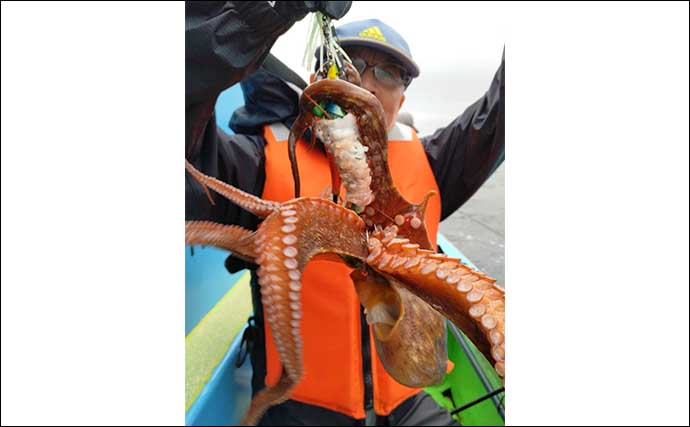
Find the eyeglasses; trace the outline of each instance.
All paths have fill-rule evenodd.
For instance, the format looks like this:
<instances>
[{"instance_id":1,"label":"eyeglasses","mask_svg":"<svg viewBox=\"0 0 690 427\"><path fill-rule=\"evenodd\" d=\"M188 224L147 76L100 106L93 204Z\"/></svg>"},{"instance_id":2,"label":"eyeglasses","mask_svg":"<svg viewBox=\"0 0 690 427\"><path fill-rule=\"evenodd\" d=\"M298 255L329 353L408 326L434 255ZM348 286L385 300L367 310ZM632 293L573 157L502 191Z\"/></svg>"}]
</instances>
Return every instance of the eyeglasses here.
<instances>
[{"instance_id":1,"label":"eyeglasses","mask_svg":"<svg viewBox=\"0 0 690 427\"><path fill-rule=\"evenodd\" d=\"M357 57L352 57L352 63L362 77L367 68L373 68L373 73L376 80L387 86L392 87L404 86L406 88L412 80L411 78L404 68L392 63L385 63L373 65L367 63L364 59Z\"/></svg>"}]
</instances>

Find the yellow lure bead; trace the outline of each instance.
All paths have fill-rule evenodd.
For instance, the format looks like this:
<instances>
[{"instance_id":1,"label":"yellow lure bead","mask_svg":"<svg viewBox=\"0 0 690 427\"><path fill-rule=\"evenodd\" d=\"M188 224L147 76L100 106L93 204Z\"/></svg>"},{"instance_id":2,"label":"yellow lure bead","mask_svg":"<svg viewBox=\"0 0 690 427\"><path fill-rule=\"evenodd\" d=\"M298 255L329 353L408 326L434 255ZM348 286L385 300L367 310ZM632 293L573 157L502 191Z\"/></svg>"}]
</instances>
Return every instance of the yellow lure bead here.
<instances>
[{"instance_id":1,"label":"yellow lure bead","mask_svg":"<svg viewBox=\"0 0 690 427\"><path fill-rule=\"evenodd\" d=\"M328 71L327 76L330 79L336 79L337 77L337 69L335 65L336 64L332 64Z\"/></svg>"}]
</instances>

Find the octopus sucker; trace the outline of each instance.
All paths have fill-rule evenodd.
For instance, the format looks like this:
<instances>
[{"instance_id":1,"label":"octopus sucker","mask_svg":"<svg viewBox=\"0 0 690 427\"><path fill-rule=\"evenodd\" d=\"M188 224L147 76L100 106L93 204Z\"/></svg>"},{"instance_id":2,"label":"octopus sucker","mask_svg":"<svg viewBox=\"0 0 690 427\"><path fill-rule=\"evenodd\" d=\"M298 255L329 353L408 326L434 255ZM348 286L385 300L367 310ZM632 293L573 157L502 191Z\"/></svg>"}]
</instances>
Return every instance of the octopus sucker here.
<instances>
[{"instance_id":1,"label":"octopus sucker","mask_svg":"<svg viewBox=\"0 0 690 427\"><path fill-rule=\"evenodd\" d=\"M503 361L505 356L503 346L499 345L500 346L495 346L492 351L492 355L495 360L498 361Z\"/></svg>"},{"instance_id":2,"label":"octopus sucker","mask_svg":"<svg viewBox=\"0 0 690 427\"><path fill-rule=\"evenodd\" d=\"M449 273L449 271L445 269L443 269L439 267L436 271L436 275L438 279L445 279Z\"/></svg>"},{"instance_id":3,"label":"octopus sucker","mask_svg":"<svg viewBox=\"0 0 690 427\"><path fill-rule=\"evenodd\" d=\"M367 258L367 262L371 263L379 257L383 251L383 248L379 245L374 247L374 248L368 256Z\"/></svg>"},{"instance_id":4,"label":"octopus sucker","mask_svg":"<svg viewBox=\"0 0 690 427\"><path fill-rule=\"evenodd\" d=\"M283 233L290 233L296 230L296 226L293 224L288 224L284 225L280 228Z\"/></svg>"},{"instance_id":5,"label":"octopus sucker","mask_svg":"<svg viewBox=\"0 0 690 427\"><path fill-rule=\"evenodd\" d=\"M289 235L286 235L281 239L282 243L286 245L290 245L295 244L297 240L296 236L292 234L287 234Z\"/></svg>"},{"instance_id":6,"label":"octopus sucker","mask_svg":"<svg viewBox=\"0 0 690 427\"><path fill-rule=\"evenodd\" d=\"M486 306L481 304L474 304L476 305L471 306L469 312L470 316L474 318L480 318L486 311Z\"/></svg>"},{"instance_id":7,"label":"octopus sucker","mask_svg":"<svg viewBox=\"0 0 690 427\"><path fill-rule=\"evenodd\" d=\"M402 250L408 253L409 254L414 254L419 247L419 245L417 244L411 243L408 243L401 245Z\"/></svg>"},{"instance_id":8,"label":"octopus sucker","mask_svg":"<svg viewBox=\"0 0 690 427\"><path fill-rule=\"evenodd\" d=\"M489 330L493 329L497 324L497 322L496 318L488 314L487 314L483 316L482 315L481 322L482 325L485 329Z\"/></svg>"},{"instance_id":9,"label":"octopus sucker","mask_svg":"<svg viewBox=\"0 0 690 427\"><path fill-rule=\"evenodd\" d=\"M420 264L422 259L424 259L420 256L416 256L411 258L410 258L405 262L403 266L405 269L409 269L414 267Z\"/></svg>"},{"instance_id":10,"label":"octopus sucker","mask_svg":"<svg viewBox=\"0 0 690 427\"><path fill-rule=\"evenodd\" d=\"M469 302L474 303L481 301L484 295L483 291L476 289L473 288L470 292L467 293L466 297Z\"/></svg>"},{"instance_id":11,"label":"octopus sucker","mask_svg":"<svg viewBox=\"0 0 690 427\"><path fill-rule=\"evenodd\" d=\"M433 259L432 261L428 261L422 266L420 270L420 274L425 275L427 275L435 271L438 266L438 265Z\"/></svg>"},{"instance_id":12,"label":"octopus sucker","mask_svg":"<svg viewBox=\"0 0 690 427\"><path fill-rule=\"evenodd\" d=\"M390 268L395 269L399 267L404 264L407 260L406 258L400 257L394 257L394 258L390 265Z\"/></svg>"},{"instance_id":13,"label":"octopus sucker","mask_svg":"<svg viewBox=\"0 0 690 427\"><path fill-rule=\"evenodd\" d=\"M457 269L455 269L449 273L446 279L446 283L452 285L453 285L459 282L461 278L461 271Z\"/></svg>"},{"instance_id":14,"label":"octopus sucker","mask_svg":"<svg viewBox=\"0 0 690 427\"><path fill-rule=\"evenodd\" d=\"M503 335L500 331L493 329L492 330L489 334L490 340L493 345L498 345L503 343Z\"/></svg>"},{"instance_id":15,"label":"octopus sucker","mask_svg":"<svg viewBox=\"0 0 690 427\"><path fill-rule=\"evenodd\" d=\"M296 269L298 266L298 261L294 258L286 258L283 262L284 266L289 269Z\"/></svg>"},{"instance_id":16,"label":"octopus sucker","mask_svg":"<svg viewBox=\"0 0 690 427\"><path fill-rule=\"evenodd\" d=\"M298 253L297 249L293 246L287 246L283 249L282 253L287 257L292 258L296 257Z\"/></svg>"},{"instance_id":17,"label":"octopus sucker","mask_svg":"<svg viewBox=\"0 0 690 427\"><path fill-rule=\"evenodd\" d=\"M378 263L378 268L381 269L385 267L390 261L393 257L393 255L392 254L384 253Z\"/></svg>"},{"instance_id":18,"label":"octopus sucker","mask_svg":"<svg viewBox=\"0 0 690 427\"><path fill-rule=\"evenodd\" d=\"M461 292L462 293L466 293L470 292L473 288L472 284L470 282L466 281L460 281L456 287L457 291Z\"/></svg>"},{"instance_id":19,"label":"octopus sucker","mask_svg":"<svg viewBox=\"0 0 690 427\"><path fill-rule=\"evenodd\" d=\"M458 266L458 261L454 259L455 260L449 261L447 260L449 258L446 258L446 260L439 265L439 269L448 271L449 274L452 269L453 269Z\"/></svg>"},{"instance_id":20,"label":"octopus sucker","mask_svg":"<svg viewBox=\"0 0 690 427\"><path fill-rule=\"evenodd\" d=\"M283 219L283 223L287 225L296 223L299 221L297 217L293 216L288 216Z\"/></svg>"},{"instance_id":21,"label":"octopus sucker","mask_svg":"<svg viewBox=\"0 0 690 427\"><path fill-rule=\"evenodd\" d=\"M395 237L389 241L387 245L389 249L389 251L396 249L401 249L403 245L405 245L409 243L409 239L403 238Z\"/></svg>"},{"instance_id":22,"label":"octopus sucker","mask_svg":"<svg viewBox=\"0 0 690 427\"><path fill-rule=\"evenodd\" d=\"M502 377L505 377L505 367L504 362L500 361L495 364L495 369L498 375Z\"/></svg>"}]
</instances>

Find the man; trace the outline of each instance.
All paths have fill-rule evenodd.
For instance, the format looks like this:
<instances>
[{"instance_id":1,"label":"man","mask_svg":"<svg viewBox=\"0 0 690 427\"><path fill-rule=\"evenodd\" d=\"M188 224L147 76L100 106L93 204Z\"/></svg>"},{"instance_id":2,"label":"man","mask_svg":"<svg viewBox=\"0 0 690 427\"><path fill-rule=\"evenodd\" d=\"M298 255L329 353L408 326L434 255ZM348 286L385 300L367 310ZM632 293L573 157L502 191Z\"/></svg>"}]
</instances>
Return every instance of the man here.
<instances>
[{"instance_id":1,"label":"man","mask_svg":"<svg viewBox=\"0 0 690 427\"><path fill-rule=\"evenodd\" d=\"M303 285L303 321L305 376L287 402L269 409L259 424L266 425L314 424L322 425L458 425L427 394L398 384L384 370L370 342L369 329L345 267L331 261L312 261L304 271L303 282L319 283L315 286ZM337 29L338 37L362 76L362 87L372 92L382 102L389 131L390 156L398 159L397 164L391 158L391 169L395 184L409 200L422 200L414 193L436 187L442 196L428 208L426 222L434 243L438 223L464 203L503 161L504 145L503 64L497 73L489 92L447 127L420 141L413 129L395 122L404 100L404 90L419 73L406 42L396 31L380 21L368 20L345 25ZM201 170L246 191L267 199L282 201L292 199L292 183L285 165L287 132L297 115L298 85L293 76L277 67L265 66L242 82L246 105L235 112L230 124L236 135L228 136L216 128L212 115L214 97L202 101L209 113L190 117L190 100L188 96L187 125L197 137L187 141L187 158ZM252 279L255 326L247 331L253 336L252 365L254 369L253 385L254 393L277 380L280 370L275 349L263 319L263 309L254 274ZM251 215L218 197L216 207L211 206L202 190L188 176L187 183L187 219L203 219L255 229L259 221ZM199 48L194 57L201 59L202 53L213 58L218 50L193 43ZM313 171L301 169L302 181L330 179L314 175ZM190 84L201 85L190 72L188 51L187 60L188 95ZM226 264L232 272L247 266L229 258ZM191 39L202 39L190 33L188 18L187 46L189 51ZM254 25L272 25L264 19Z\"/></svg>"}]
</instances>

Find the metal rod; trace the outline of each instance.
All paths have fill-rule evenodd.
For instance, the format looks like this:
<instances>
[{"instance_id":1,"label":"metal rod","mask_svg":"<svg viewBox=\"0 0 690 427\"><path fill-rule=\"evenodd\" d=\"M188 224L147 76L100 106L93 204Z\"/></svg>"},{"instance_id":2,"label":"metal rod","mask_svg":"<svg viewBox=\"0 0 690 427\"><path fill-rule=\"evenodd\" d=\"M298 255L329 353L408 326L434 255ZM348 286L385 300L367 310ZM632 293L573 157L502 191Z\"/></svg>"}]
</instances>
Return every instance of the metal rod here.
<instances>
[{"instance_id":1,"label":"metal rod","mask_svg":"<svg viewBox=\"0 0 690 427\"><path fill-rule=\"evenodd\" d=\"M457 408L450 412L451 415L454 415L475 405L489 398L496 396L496 395L505 391L504 386L499 389L495 390L491 392L486 395L476 399L458 408Z\"/></svg>"}]
</instances>

